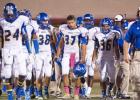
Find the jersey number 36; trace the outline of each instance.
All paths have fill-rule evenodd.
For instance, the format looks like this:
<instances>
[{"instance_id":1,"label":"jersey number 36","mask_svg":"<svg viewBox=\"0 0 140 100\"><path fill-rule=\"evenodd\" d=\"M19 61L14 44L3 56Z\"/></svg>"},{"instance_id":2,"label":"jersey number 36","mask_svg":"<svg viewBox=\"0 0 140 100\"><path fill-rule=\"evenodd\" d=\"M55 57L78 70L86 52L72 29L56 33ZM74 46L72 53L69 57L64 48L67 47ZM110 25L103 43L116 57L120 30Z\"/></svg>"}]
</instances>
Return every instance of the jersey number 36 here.
<instances>
[{"instance_id":1,"label":"jersey number 36","mask_svg":"<svg viewBox=\"0 0 140 100\"><path fill-rule=\"evenodd\" d=\"M106 42L103 40L102 39L100 45L101 43L101 50L103 50L110 51L112 46L111 47L112 40L107 40Z\"/></svg>"}]
</instances>

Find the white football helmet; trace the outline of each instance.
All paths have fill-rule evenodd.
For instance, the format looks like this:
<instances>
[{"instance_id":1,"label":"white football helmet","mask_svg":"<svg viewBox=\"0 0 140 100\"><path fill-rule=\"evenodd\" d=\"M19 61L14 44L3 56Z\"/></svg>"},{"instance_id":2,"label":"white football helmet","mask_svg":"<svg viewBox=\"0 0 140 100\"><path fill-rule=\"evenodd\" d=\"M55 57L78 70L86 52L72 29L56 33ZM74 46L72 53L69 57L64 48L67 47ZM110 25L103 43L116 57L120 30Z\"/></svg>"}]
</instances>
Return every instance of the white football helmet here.
<instances>
[{"instance_id":1,"label":"white football helmet","mask_svg":"<svg viewBox=\"0 0 140 100\"><path fill-rule=\"evenodd\" d=\"M123 16L121 15L116 15L115 17L115 21L119 21L119 22L123 20Z\"/></svg>"}]
</instances>

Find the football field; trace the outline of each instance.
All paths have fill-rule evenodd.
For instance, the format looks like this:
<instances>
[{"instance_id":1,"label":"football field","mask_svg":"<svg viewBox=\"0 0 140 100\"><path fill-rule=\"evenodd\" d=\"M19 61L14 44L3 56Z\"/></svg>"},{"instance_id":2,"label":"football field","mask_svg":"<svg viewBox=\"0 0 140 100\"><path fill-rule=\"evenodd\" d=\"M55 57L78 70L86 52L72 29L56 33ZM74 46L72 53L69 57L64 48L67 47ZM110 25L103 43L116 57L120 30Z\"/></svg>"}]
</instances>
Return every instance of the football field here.
<instances>
[{"instance_id":1,"label":"football field","mask_svg":"<svg viewBox=\"0 0 140 100\"><path fill-rule=\"evenodd\" d=\"M101 99L101 95L100 94L101 94L101 89L100 89L100 86L98 82L95 82L93 86L93 89L92 89L92 96L90 100L113 100L112 98L107 98L107 99ZM0 97L0 100L7 100L6 94L4 94ZM53 97L51 95L49 100L63 100L59 98ZM114 100L127 100L127 99L114 99ZM129 93L132 96L132 93L130 88L130 92ZM74 100L72 98L68 100ZM37 100L37 99L32 99L32 100ZM85 99L80 99L80 100L85 100ZM132 98L131 99L128 99L128 100L132 100ZM24 99L23 100L24 100ZM44 100L45 100L45 99ZM47 99L48 100L48 99Z\"/></svg>"}]
</instances>

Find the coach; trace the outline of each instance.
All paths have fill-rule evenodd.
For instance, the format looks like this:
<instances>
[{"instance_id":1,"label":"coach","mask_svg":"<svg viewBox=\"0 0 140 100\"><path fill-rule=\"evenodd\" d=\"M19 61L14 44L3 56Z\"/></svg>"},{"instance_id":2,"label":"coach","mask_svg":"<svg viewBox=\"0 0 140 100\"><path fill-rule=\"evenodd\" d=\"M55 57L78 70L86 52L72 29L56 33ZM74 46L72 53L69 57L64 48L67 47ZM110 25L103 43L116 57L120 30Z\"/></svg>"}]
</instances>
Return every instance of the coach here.
<instances>
[{"instance_id":1,"label":"coach","mask_svg":"<svg viewBox=\"0 0 140 100\"><path fill-rule=\"evenodd\" d=\"M132 100L140 100L140 6L137 12L137 19L131 26L127 33L126 33L124 45L124 61L129 64L130 64L129 51L129 44L131 44L132 50L133 55L132 56L130 68L131 77L134 84L133 83L134 87L134 93L135 91L134 99Z\"/></svg>"}]
</instances>

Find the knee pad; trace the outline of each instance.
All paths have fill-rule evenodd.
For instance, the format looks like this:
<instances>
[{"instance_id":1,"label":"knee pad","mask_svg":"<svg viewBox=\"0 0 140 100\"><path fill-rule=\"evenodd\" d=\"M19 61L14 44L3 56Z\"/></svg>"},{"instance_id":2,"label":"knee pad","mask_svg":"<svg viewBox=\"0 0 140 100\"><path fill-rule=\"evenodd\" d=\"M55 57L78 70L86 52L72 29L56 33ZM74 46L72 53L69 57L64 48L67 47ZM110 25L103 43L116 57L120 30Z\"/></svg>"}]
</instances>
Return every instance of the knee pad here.
<instances>
[{"instance_id":1,"label":"knee pad","mask_svg":"<svg viewBox=\"0 0 140 100\"><path fill-rule=\"evenodd\" d=\"M94 68L91 66L90 65L88 75L90 76L94 76Z\"/></svg>"},{"instance_id":2,"label":"knee pad","mask_svg":"<svg viewBox=\"0 0 140 100\"><path fill-rule=\"evenodd\" d=\"M101 78L101 82L105 82L107 80L107 76L106 73L101 73L101 77L99 78Z\"/></svg>"},{"instance_id":3,"label":"knee pad","mask_svg":"<svg viewBox=\"0 0 140 100\"><path fill-rule=\"evenodd\" d=\"M88 78L91 80L93 80L94 77L89 75Z\"/></svg>"},{"instance_id":4,"label":"knee pad","mask_svg":"<svg viewBox=\"0 0 140 100\"><path fill-rule=\"evenodd\" d=\"M84 84L86 80L85 79L84 77L81 77L81 83L83 83Z\"/></svg>"},{"instance_id":5,"label":"knee pad","mask_svg":"<svg viewBox=\"0 0 140 100\"><path fill-rule=\"evenodd\" d=\"M18 84L19 86L23 86L24 84L23 85L25 78L25 76L19 75Z\"/></svg>"},{"instance_id":6,"label":"knee pad","mask_svg":"<svg viewBox=\"0 0 140 100\"><path fill-rule=\"evenodd\" d=\"M5 84L8 85L12 85L12 78L9 78L5 79Z\"/></svg>"}]
</instances>

